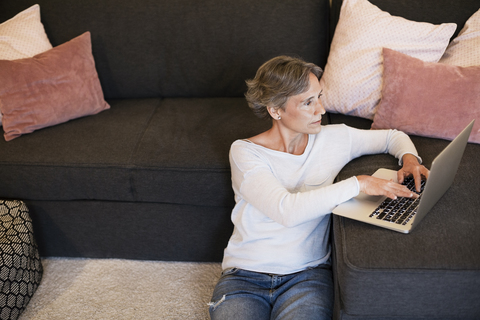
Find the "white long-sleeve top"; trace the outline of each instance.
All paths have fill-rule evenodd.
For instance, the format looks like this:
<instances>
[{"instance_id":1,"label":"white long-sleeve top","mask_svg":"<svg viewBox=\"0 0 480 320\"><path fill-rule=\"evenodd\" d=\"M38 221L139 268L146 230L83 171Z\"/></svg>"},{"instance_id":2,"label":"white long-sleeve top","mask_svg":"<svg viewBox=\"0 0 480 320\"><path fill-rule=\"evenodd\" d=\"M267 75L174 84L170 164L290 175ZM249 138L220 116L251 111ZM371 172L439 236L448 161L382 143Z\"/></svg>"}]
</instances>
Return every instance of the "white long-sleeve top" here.
<instances>
[{"instance_id":1,"label":"white long-sleeve top","mask_svg":"<svg viewBox=\"0 0 480 320\"><path fill-rule=\"evenodd\" d=\"M395 130L361 130L342 125L329 125L323 127L320 133L308 136L308 143L303 154L294 155L269 149L245 140L237 140L231 145L230 156L232 182L236 204L232 212L231 218L234 225L234 231L224 252L223 269L234 267L258 272L278 274L289 274L316 266L327 261L330 255L329 232L330 214L335 206L358 195L360 191L356 176L333 184L338 173L348 162L357 157L368 154L389 153L399 159L399 165L404 154L411 153L418 157L416 149L407 135Z\"/></svg>"}]
</instances>

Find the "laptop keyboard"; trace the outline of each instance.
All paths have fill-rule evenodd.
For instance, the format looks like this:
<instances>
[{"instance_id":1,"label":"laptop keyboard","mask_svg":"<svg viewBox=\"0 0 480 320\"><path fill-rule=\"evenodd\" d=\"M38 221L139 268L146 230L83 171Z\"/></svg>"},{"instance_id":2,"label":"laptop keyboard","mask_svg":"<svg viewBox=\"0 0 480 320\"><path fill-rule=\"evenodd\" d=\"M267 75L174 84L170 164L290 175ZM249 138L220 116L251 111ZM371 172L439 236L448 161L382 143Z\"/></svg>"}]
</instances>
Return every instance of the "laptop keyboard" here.
<instances>
[{"instance_id":1,"label":"laptop keyboard","mask_svg":"<svg viewBox=\"0 0 480 320\"><path fill-rule=\"evenodd\" d=\"M419 202L420 202L420 196L416 199L410 198L399 197L395 200L388 198L383 201L374 211L369 217L379 219L386 221L403 225L406 225L413 217L416 214ZM415 189L415 182L413 177L409 177L404 180L403 185L406 185L411 191L416 193L420 195L423 191L426 181L422 179L421 187L421 191L417 192Z\"/></svg>"}]
</instances>

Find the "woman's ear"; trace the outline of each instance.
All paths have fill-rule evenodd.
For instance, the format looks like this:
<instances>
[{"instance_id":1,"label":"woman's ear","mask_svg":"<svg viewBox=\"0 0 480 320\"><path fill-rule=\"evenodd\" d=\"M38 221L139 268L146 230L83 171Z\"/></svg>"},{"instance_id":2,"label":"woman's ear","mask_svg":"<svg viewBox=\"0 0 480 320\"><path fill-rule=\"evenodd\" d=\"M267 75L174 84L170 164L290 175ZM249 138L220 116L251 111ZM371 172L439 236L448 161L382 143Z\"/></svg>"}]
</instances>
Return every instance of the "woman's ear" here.
<instances>
[{"instance_id":1,"label":"woman's ear","mask_svg":"<svg viewBox=\"0 0 480 320\"><path fill-rule=\"evenodd\" d=\"M267 109L269 113L274 120L279 120L281 119L280 112L279 113L280 108L272 107L267 107Z\"/></svg>"}]
</instances>

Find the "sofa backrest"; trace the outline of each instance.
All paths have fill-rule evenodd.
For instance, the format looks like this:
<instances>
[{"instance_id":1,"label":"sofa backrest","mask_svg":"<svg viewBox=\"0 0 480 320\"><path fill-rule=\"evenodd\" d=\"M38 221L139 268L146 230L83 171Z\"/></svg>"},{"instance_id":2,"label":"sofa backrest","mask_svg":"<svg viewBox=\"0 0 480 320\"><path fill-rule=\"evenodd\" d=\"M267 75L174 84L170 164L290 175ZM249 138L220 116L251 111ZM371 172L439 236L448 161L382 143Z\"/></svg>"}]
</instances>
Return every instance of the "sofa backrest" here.
<instances>
[{"instance_id":1,"label":"sofa backrest","mask_svg":"<svg viewBox=\"0 0 480 320\"><path fill-rule=\"evenodd\" d=\"M324 67L328 53L329 0L156 0L17 0L13 1L0 1L0 23L34 4L40 4L42 21L53 46L61 44L87 31L91 32L94 58L106 98L183 97L218 97L243 96L245 89L244 80L252 77L261 63L279 54L296 55Z\"/></svg>"},{"instance_id":2,"label":"sofa backrest","mask_svg":"<svg viewBox=\"0 0 480 320\"><path fill-rule=\"evenodd\" d=\"M382 10L386 11L392 15L396 16L400 16L410 20L421 22L427 22L436 24L445 23L457 23L457 29L453 37L455 37L463 27L468 18L480 9L480 0L401 0L368 0L373 4L377 6ZM332 37L339 15L343 0L332 0L331 17L331 35Z\"/></svg>"}]
</instances>

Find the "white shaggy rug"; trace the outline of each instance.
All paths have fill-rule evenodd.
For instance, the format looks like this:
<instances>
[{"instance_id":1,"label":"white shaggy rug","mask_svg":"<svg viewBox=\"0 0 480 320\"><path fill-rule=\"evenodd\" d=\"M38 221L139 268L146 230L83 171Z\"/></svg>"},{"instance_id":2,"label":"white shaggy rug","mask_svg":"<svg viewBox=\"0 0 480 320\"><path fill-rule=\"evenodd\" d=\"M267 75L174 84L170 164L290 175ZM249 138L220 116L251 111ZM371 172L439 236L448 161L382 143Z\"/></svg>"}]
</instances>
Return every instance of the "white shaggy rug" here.
<instances>
[{"instance_id":1,"label":"white shaggy rug","mask_svg":"<svg viewBox=\"0 0 480 320\"><path fill-rule=\"evenodd\" d=\"M213 289L221 273L221 263L196 263L145 261L110 259L75 259L49 258L42 260L44 271L41 283L26 309L19 318L20 320L113 319L117 320L148 319L209 319L207 304L210 300Z\"/></svg>"}]
</instances>

